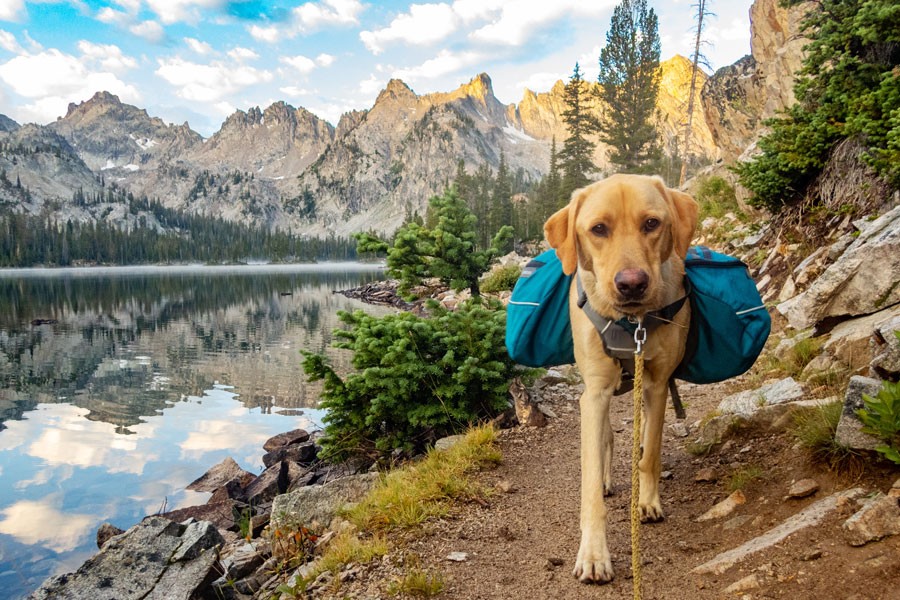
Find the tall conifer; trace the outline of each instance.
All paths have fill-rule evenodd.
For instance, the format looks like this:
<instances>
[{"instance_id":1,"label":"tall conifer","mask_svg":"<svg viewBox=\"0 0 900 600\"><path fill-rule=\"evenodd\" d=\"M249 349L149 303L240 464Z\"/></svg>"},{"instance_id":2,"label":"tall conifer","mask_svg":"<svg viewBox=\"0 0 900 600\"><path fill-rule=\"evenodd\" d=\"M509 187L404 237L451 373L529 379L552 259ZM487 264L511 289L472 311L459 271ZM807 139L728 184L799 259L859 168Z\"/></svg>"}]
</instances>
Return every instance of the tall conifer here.
<instances>
[{"instance_id":1,"label":"tall conifer","mask_svg":"<svg viewBox=\"0 0 900 600\"><path fill-rule=\"evenodd\" d=\"M654 170L661 154L656 125L656 104L660 81L658 19L652 8L648 8L645 0L623 0L614 10L606 40L607 44L601 51L599 62L600 96L604 103L604 110L600 122L600 140L611 146L610 162L624 172L648 172Z\"/></svg>"},{"instance_id":2,"label":"tall conifer","mask_svg":"<svg viewBox=\"0 0 900 600\"><path fill-rule=\"evenodd\" d=\"M562 179L559 190L561 202L567 201L573 191L591 182L588 173L597 170L592 158L595 144L591 136L597 133L598 122L591 110L590 101L590 89L588 83L584 80L578 63L576 63L573 73L565 87L564 95L565 109L562 114L567 130L568 135L558 155L559 166L562 172Z\"/></svg>"}]
</instances>

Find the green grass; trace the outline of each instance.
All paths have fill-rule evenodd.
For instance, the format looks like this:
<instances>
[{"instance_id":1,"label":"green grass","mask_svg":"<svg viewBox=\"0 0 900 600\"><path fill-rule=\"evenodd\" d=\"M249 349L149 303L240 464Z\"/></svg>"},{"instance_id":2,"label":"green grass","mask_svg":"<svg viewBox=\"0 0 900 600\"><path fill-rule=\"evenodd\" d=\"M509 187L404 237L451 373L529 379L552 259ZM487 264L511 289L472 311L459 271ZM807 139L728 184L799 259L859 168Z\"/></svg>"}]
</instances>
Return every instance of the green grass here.
<instances>
[{"instance_id":1,"label":"green grass","mask_svg":"<svg viewBox=\"0 0 900 600\"><path fill-rule=\"evenodd\" d=\"M699 221L701 222L708 217L721 218L730 211L737 216L742 216L738 203L734 187L723 178L718 176L709 176L701 179L695 194L696 199L699 205Z\"/></svg>"},{"instance_id":2,"label":"green grass","mask_svg":"<svg viewBox=\"0 0 900 600\"><path fill-rule=\"evenodd\" d=\"M489 490L469 477L469 473L482 467L499 464L502 457L495 445L496 433L490 425L470 430L462 441L447 451L430 451L424 460L412 466L389 473L383 480L368 496L344 516L361 530L377 530L414 527L429 519L447 515L453 501L466 501L484 498L490 494Z\"/></svg>"},{"instance_id":3,"label":"green grass","mask_svg":"<svg viewBox=\"0 0 900 600\"><path fill-rule=\"evenodd\" d=\"M747 465L737 469L728 476L728 487L731 492L744 489L752 482L763 477L765 472L762 468L756 465Z\"/></svg>"},{"instance_id":4,"label":"green grass","mask_svg":"<svg viewBox=\"0 0 900 600\"><path fill-rule=\"evenodd\" d=\"M404 577L392 583L388 588L388 594L395 595L403 594L417 597L428 598L434 597L442 592L444 588L444 583L443 576L439 573L429 573L419 569L413 569L403 576Z\"/></svg>"},{"instance_id":5,"label":"green grass","mask_svg":"<svg viewBox=\"0 0 900 600\"><path fill-rule=\"evenodd\" d=\"M411 529L430 519L447 515L455 502L482 500L491 494L491 490L475 481L470 475L483 468L499 464L502 456L496 446L496 431L490 426L481 426L469 430L460 442L446 451L431 451L421 462L389 472L363 500L343 514L356 531L344 531L328 542L306 577L297 581L293 587L285 585L280 588L282 592L298 596L322 573L329 571L336 574L348 563L365 564L388 553L391 546L386 535L389 531ZM443 587L442 577L413 569L401 580L395 583L398 593L429 597L439 593ZM285 565L295 566L298 561L286 560ZM308 559L311 553L306 549L303 559Z\"/></svg>"},{"instance_id":6,"label":"green grass","mask_svg":"<svg viewBox=\"0 0 900 600\"><path fill-rule=\"evenodd\" d=\"M842 413L843 407L842 402L833 402L821 406L803 409L796 412L791 432L799 444L809 452L811 457L817 462L823 463L837 472L856 471L860 468L861 455L853 450L838 443L835 437L836 429Z\"/></svg>"}]
</instances>

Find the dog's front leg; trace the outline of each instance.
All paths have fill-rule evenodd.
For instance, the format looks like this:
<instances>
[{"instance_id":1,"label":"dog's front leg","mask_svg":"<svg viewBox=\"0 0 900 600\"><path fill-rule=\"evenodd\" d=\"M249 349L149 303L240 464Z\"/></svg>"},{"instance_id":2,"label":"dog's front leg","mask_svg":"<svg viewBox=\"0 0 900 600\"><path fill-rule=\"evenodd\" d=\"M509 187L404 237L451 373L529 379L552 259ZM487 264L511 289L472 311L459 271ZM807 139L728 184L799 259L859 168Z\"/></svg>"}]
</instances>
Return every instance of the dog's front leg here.
<instances>
[{"instance_id":1,"label":"dog's front leg","mask_svg":"<svg viewBox=\"0 0 900 600\"><path fill-rule=\"evenodd\" d=\"M644 391L642 443L642 454L639 464L639 480L640 484L639 505L641 522L654 522L662 520L664 516L659 494L659 480L661 472L661 454L662 432L666 408L668 376L663 377L649 369L645 374Z\"/></svg>"},{"instance_id":2,"label":"dog's front leg","mask_svg":"<svg viewBox=\"0 0 900 600\"><path fill-rule=\"evenodd\" d=\"M606 537L607 511L604 499L604 491L610 484L610 464L612 449L612 432L609 420L609 405L617 375L612 369L607 368L613 375L585 374L585 391L580 398L581 424L581 541L573 574L583 582L605 583L611 581L614 575Z\"/></svg>"}]
</instances>

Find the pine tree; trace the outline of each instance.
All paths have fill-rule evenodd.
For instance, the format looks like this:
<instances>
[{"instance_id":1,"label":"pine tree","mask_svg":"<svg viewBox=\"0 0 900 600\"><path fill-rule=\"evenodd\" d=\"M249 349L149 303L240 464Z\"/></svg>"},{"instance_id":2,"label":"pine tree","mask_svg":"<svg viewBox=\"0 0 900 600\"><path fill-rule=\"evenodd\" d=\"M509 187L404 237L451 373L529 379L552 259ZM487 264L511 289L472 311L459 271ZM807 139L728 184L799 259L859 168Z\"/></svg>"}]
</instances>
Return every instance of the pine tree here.
<instances>
[{"instance_id":1,"label":"pine tree","mask_svg":"<svg viewBox=\"0 0 900 600\"><path fill-rule=\"evenodd\" d=\"M600 122L600 140L613 147L609 160L625 172L649 172L654 170L661 154L656 126L656 107L660 78L660 44L657 15L644 0L624 0L614 10L606 40L607 44L601 51L599 62L600 96L605 105Z\"/></svg>"},{"instance_id":2,"label":"pine tree","mask_svg":"<svg viewBox=\"0 0 900 600\"><path fill-rule=\"evenodd\" d=\"M557 149L556 138L554 137L551 143L551 149L549 165L547 174L542 181L542 187L537 204L539 212L539 218L542 222L565 204L561 199L561 192L562 178L560 173L559 156Z\"/></svg>"},{"instance_id":3,"label":"pine tree","mask_svg":"<svg viewBox=\"0 0 900 600\"><path fill-rule=\"evenodd\" d=\"M399 292L406 295L425 278L436 277L454 290L469 289L473 296L480 296L479 279L489 267L493 259L502 254L513 234L512 226L502 226L492 238L489 245L478 244L477 222L486 220L476 216L457 193L455 188L450 188L441 196L432 197L429 202L429 216L425 226L410 222L397 231L392 245L369 234L356 234L358 252L387 252L388 274L400 280Z\"/></svg>"},{"instance_id":4,"label":"pine tree","mask_svg":"<svg viewBox=\"0 0 900 600\"><path fill-rule=\"evenodd\" d=\"M591 111L590 102L590 88L582 76L580 66L576 63L573 73L565 87L564 94L565 109L562 114L567 129L568 135L558 156L559 166L562 171L562 180L559 190L560 198L563 202L567 201L573 191L590 183L589 173L597 169L592 160L595 143L590 136L597 133L598 121Z\"/></svg>"},{"instance_id":5,"label":"pine tree","mask_svg":"<svg viewBox=\"0 0 900 600\"><path fill-rule=\"evenodd\" d=\"M489 227L488 232L495 232L505 225L512 225L512 207L511 198L513 194L512 187L512 179L505 156L501 151L500 162L491 192L491 201L489 213ZM481 247L487 247L490 242L487 235L479 240ZM507 252L512 250L512 238L500 249Z\"/></svg>"}]
</instances>

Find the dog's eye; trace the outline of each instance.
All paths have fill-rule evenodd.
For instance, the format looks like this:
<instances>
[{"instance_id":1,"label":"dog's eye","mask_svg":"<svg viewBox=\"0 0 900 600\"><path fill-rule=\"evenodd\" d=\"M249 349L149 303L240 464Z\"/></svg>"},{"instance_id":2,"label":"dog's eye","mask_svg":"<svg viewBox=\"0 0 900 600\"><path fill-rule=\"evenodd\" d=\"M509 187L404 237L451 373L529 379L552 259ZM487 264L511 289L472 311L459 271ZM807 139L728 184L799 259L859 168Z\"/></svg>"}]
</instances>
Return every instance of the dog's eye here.
<instances>
[{"instance_id":1,"label":"dog's eye","mask_svg":"<svg viewBox=\"0 0 900 600\"><path fill-rule=\"evenodd\" d=\"M643 228L645 233L649 233L653 231L659 227L660 223L658 219L654 218L650 218L645 221Z\"/></svg>"},{"instance_id":2,"label":"dog's eye","mask_svg":"<svg viewBox=\"0 0 900 600\"><path fill-rule=\"evenodd\" d=\"M605 224L601 223L596 225L590 230L599 237L607 237L608 233L608 230Z\"/></svg>"}]
</instances>

